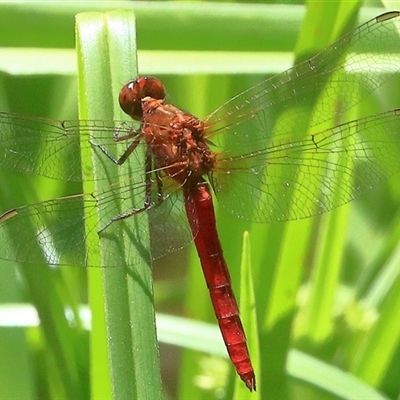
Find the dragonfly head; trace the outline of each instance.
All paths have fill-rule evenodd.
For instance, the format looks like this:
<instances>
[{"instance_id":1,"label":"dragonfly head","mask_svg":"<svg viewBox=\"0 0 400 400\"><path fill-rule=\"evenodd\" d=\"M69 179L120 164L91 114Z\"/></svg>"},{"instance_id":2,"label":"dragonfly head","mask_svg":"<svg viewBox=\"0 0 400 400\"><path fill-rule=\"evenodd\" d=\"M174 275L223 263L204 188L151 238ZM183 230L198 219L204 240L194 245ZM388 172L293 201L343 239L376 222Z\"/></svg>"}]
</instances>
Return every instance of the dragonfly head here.
<instances>
[{"instance_id":1,"label":"dragonfly head","mask_svg":"<svg viewBox=\"0 0 400 400\"><path fill-rule=\"evenodd\" d=\"M141 121L143 116L142 105L142 99L145 97L149 97L160 100L164 99L166 95L164 86L158 78L148 77L140 77L135 80L130 81L124 85L119 94L119 102L121 107L124 112L136 120Z\"/></svg>"}]
</instances>

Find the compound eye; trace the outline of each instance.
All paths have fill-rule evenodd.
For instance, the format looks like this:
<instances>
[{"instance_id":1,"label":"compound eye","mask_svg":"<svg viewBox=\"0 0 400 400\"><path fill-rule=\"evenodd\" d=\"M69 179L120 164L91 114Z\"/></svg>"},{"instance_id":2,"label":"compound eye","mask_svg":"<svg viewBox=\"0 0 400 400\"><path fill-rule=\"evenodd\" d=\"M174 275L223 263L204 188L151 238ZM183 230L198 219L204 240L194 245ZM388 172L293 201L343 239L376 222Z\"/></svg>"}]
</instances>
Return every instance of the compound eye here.
<instances>
[{"instance_id":1,"label":"compound eye","mask_svg":"<svg viewBox=\"0 0 400 400\"><path fill-rule=\"evenodd\" d=\"M166 94L164 86L159 79L151 77L140 77L125 84L121 90L119 96L119 103L123 111L134 119L140 121L142 120L143 113L141 101L145 97L150 97L156 99L164 99Z\"/></svg>"}]
</instances>

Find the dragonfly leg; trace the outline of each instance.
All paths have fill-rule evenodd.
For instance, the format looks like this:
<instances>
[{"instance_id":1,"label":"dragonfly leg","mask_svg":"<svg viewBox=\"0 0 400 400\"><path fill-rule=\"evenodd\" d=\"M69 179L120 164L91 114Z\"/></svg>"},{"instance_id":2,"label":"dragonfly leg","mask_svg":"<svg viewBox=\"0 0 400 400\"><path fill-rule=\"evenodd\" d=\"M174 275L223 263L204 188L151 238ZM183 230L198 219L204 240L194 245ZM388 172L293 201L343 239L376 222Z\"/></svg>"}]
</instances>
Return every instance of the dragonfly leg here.
<instances>
[{"instance_id":1,"label":"dragonfly leg","mask_svg":"<svg viewBox=\"0 0 400 400\"><path fill-rule=\"evenodd\" d=\"M132 153L136 148L140 142L141 138L137 137L129 146L122 155L121 157L117 158L114 157L103 145L96 143L95 143L91 140L90 139L90 144L95 147L99 148L106 157L111 160L114 164L118 165L122 165Z\"/></svg>"},{"instance_id":2,"label":"dragonfly leg","mask_svg":"<svg viewBox=\"0 0 400 400\"><path fill-rule=\"evenodd\" d=\"M114 222L126 219L138 214L146 211L162 203L166 198L163 193L163 188L162 179L160 175L160 171L153 167L154 159L152 156L152 154L149 150L146 155L145 166L145 195L143 207L139 208L135 208L131 209L124 213L114 216L104 227L100 229L98 233L102 232L109 226ZM156 201L152 201L152 186L153 182L152 177L152 173L154 173L157 184L157 197Z\"/></svg>"},{"instance_id":3,"label":"dragonfly leg","mask_svg":"<svg viewBox=\"0 0 400 400\"><path fill-rule=\"evenodd\" d=\"M157 206L162 203L167 198L162 195L159 195L157 201L152 203L147 197L145 200L145 204L140 208L133 208L123 213L117 215L113 217L108 221L106 225L101 228L98 232L98 234L102 233L104 231L113 223L117 221L125 220L126 219L147 211Z\"/></svg>"},{"instance_id":4,"label":"dragonfly leg","mask_svg":"<svg viewBox=\"0 0 400 400\"><path fill-rule=\"evenodd\" d=\"M159 170L155 167L154 162L154 158L149 148L147 150L145 166L145 178L146 192L144 206L151 204L152 193L151 189L153 181L151 177L152 173L154 173L157 186L157 194L158 196L157 203L161 202L165 200L163 190L163 183L161 175Z\"/></svg>"},{"instance_id":5,"label":"dragonfly leg","mask_svg":"<svg viewBox=\"0 0 400 400\"><path fill-rule=\"evenodd\" d=\"M142 132L139 128L139 130L131 129L131 131L127 134L120 135L120 131L121 131L123 127L126 123L121 123L115 130L113 134L113 138L115 142L119 142L127 140L133 138L138 137L136 136L141 136Z\"/></svg>"},{"instance_id":6,"label":"dragonfly leg","mask_svg":"<svg viewBox=\"0 0 400 400\"><path fill-rule=\"evenodd\" d=\"M139 214L148 210L151 206L146 207L145 205L144 207L140 208L134 208L124 213L116 215L109 220L106 225L99 230L98 233L99 234L106 230L111 224L117 221L126 219Z\"/></svg>"},{"instance_id":7,"label":"dragonfly leg","mask_svg":"<svg viewBox=\"0 0 400 400\"><path fill-rule=\"evenodd\" d=\"M124 152L121 157L115 158L104 146L89 140L90 144L100 149L114 164L118 165L122 165L128 158L136 148L140 142L142 137L141 131L133 130L129 133L122 136L119 135L119 132L122 126L121 124L114 132L113 136L114 142L118 143L119 142L125 141L133 138L134 140L132 142Z\"/></svg>"}]
</instances>

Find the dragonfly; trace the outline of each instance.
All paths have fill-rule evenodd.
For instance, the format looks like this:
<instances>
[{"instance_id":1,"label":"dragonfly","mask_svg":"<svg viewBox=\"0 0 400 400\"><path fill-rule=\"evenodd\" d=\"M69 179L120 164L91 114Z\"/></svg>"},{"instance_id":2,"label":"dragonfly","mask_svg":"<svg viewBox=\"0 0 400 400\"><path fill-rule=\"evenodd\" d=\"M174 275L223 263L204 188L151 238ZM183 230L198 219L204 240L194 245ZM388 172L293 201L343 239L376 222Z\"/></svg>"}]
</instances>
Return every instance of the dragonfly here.
<instances>
[{"instance_id":1,"label":"dragonfly","mask_svg":"<svg viewBox=\"0 0 400 400\"><path fill-rule=\"evenodd\" d=\"M92 263L91 255L102 241L114 240L117 245L127 239L149 262L181 247L194 240L218 323L230 358L238 374L250 391L256 390L256 379L230 278L217 231L213 200L214 194L223 206L239 218L268 223L305 218L326 212L350 201L400 170L400 108L352 120L346 120L348 111L399 71L400 38L399 34L400 12L388 12L369 21L347 34L315 56L282 73L261 82L227 101L203 120L168 103L163 83L155 77L139 77L127 83L120 92L119 101L123 111L141 124L113 121L57 121L0 112L0 164L2 169L41 175L60 180L83 182L82 160L71 156L88 150L103 164L110 163L118 168L118 179L110 183L107 176L94 176L95 190L90 193L73 195L12 209L0 215L0 258L21 262L104 267L121 265L106 251L99 264ZM151 252L141 237L150 231ZM113 154L116 143L121 153Z\"/></svg>"}]
</instances>

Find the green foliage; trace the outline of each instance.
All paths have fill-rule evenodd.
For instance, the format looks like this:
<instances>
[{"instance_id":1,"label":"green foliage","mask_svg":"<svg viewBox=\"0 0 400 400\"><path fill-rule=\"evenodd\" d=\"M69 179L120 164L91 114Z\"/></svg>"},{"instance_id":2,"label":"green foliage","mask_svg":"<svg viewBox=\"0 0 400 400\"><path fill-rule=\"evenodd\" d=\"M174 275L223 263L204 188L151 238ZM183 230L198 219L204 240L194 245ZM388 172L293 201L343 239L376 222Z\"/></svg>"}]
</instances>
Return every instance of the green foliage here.
<instances>
[{"instance_id":1,"label":"green foliage","mask_svg":"<svg viewBox=\"0 0 400 400\"><path fill-rule=\"evenodd\" d=\"M170 278L155 282L156 307L170 312L168 306L184 305L180 309L188 319L159 318L158 332L160 340L184 347L177 384L164 376L165 397L188 399L238 398L315 399L395 398L399 391L399 317L400 293L398 257L400 189L394 179L376 187L362 198L320 217L269 225L252 224L238 220L218 208L218 224L235 291L239 294L240 280L249 280L247 264L251 264L253 287L243 292L242 313L258 379L257 394L234 392L236 378L232 367L219 357L226 354L217 332L206 324L198 325L192 319L215 322L195 251L191 248L190 259L161 260L155 267L156 276L167 267L170 275L178 274L172 266L190 263L186 280ZM306 6L287 4L236 4L160 2L134 2L139 50L138 62L141 75L157 74L165 82L169 101L202 117L234 95L272 74L288 68L293 59L308 57L354 26L357 2L309 2ZM13 264L0 260L1 280L8 283L0 290L1 303L33 301L41 318L41 328L29 328L24 336L18 327L1 328L0 354L11 354L18 368L11 369L1 365L0 391L7 398L67 398L110 397L110 360L106 345L101 338L89 346L89 337L79 314L79 305L87 302L86 276L84 269L49 270L42 266L23 266L24 285L10 270ZM120 3L28 3L22 7L5 4L0 5L0 30L1 110L65 119L77 116L74 34L74 14L83 11L116 9ZM21 205L82 191L78 185L29 176L22 180L16 173L1 170L0 211ZM368 115L400 105L394 85L388 85L380 98L361 104L355 112ZM251 253L240 270L242 234L249 230ZM361 24L384 10L362 7L358 19ZM103 296L91 276L90 299ZM139 308L135 321L149 321L149 316ZM147 376L147 385L157 386L158 376ZM227 51L244 52L233 63ZM62 311L65 306L72 310L67 319ZM124 80L135 75L134 71L125 71ZM124 320L117 329L130 329ZM186 273L182 267L179 277ZM296 58L291 52L296 47ZM92 355L98 350L98 359Z\"/></svg>"}]
</instances>

